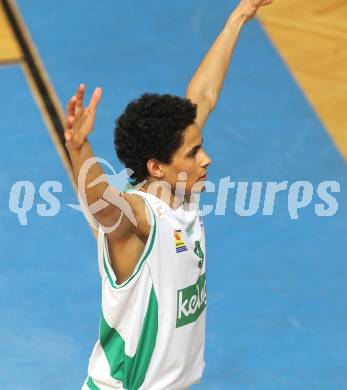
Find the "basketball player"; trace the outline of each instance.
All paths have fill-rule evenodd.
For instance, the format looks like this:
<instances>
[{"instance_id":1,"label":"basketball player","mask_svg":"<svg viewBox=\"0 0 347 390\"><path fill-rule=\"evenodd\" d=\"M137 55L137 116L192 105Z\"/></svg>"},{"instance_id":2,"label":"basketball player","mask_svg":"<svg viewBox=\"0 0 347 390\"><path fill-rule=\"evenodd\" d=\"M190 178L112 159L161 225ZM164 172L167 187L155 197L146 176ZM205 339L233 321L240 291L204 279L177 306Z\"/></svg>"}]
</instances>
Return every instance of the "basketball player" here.
<instances>
[{"instance_id":1,"label":"basketball player","mask_svg":"<svg viewBox=\"0 0 347 390\"><path fill-rule=\"evenodd\" d=\"M88 205L96 205L106 197L109 201L105 207L94 208L94 216L99 225L98 242L98 258L102 284L102 307L99 336L89 361L88 376L82 390L142 389L159 390L181 390L199 382L204 370L204 351L206 304L205 249L204 228L197 208L188 207L194 196L202 191L211 160L202 147L202 128L217 102L235 45L243 25L254 16L260 7L270 4L273 0L241 0L230 16L224 28L211 47L188 85L185 98L168 95L146 94L130 103L117 121L115 132L115 147L118 158L131 170L132 188L123 192L109 186L106 180L92 183L104 174L99 163L92 164L87 174L85 184L79 191L85 193ZM85 162L94 156L87 138L93 128L96 109L101 97L101 88L95 89L88 107L83 107L85 85L81 85L68 104L65 131L66 146L69 152L76 181Z\"/></svg>"}]
</instances>

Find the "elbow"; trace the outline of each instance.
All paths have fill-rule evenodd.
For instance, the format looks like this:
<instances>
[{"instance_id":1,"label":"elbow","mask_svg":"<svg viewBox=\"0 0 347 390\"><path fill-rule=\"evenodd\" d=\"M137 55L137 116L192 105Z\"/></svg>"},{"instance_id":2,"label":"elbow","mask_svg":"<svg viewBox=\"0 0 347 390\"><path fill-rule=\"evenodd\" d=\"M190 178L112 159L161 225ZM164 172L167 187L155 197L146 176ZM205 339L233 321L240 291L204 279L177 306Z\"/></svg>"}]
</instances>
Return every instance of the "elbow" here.
<instances>
[{"instance_id":1,"label":"elbow","mask_svg":"<svg viewBox=\"0 0 347 390\"><path fill-rule=\"evenodd\" d=\"M208 108L209 112L212 112L216 105L218 98L218 93L211 91L198 92L193 90L188 89L186 95L187 98L193 103L199 106L199 105L203 105Z\"/></svg>"}]
</instances>

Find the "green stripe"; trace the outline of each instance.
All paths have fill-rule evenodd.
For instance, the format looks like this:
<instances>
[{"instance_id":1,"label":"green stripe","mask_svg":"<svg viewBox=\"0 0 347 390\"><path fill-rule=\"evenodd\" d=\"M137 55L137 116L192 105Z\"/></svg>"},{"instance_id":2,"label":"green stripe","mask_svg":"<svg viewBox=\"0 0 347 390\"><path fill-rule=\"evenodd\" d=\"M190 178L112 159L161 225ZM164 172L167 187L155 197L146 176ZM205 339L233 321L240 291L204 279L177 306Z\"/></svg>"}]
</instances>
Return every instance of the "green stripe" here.
<instances>
[{"instance_id":1,"label":"green stripe","mask_svg":"<svg viewBox=\"0 0 347 390\"><path fill-rule=\"evenodd\" d=\"M121 381L125 389L136 390L143 384L151 359L156 343L158 328L158 304L153 285L152 287L148 305L135 355L132 357L127 356L125 352L125 342L117 330L109 326L102 313L100 328L100 342L103 348L109 364L110 374L114 379Z\"/></svg>"},{"instance_id":2,"label":"green stripe","mask_svg":"<svg viewBox=\"0 0 347 390\"><path fill-rule=\"evenodd\" d=\"M100 390L99 387L96 386L91 377L88 377L87 383L86 383L88 387L92 390Z\"/></svg>"},{"instance_id":3,"label":"green stripe","mask_svg":"<svg viewBox=\"0 0 347 390\"><path fill-rule=\"evenodd\" d=\"M156 219L153 211L147 200L145 200L148 205L151 212L152 219L151 222L151 229L149 238L150 242L149 246L145 254L142 255L138 263L132 276L127 280L120 285L117 285L115 281L114 281L108 268L110 264L105 258L106 253L106 249L104 245L103 252L104 256L103 257L103 262L106 273L110 283L112 287L116 289L124 287L131 282L131 281L138 273L141 270L142 266L150 254L152 250L155 240L157 227L156 223Z\"/></svg>"},{"instance_id":4,"label":"green stripe","mask_svg":"<svg viewBox=\"0 0 347 390\"><path fill-rule=\"evenodd\" d=\"M113 288L116 288L116 286L111 276L107 266L106 264L105 255L104 251L103 250L104 255L103 259L104 267L108 277L110 283Z\"/></svg>"}]
</instances>

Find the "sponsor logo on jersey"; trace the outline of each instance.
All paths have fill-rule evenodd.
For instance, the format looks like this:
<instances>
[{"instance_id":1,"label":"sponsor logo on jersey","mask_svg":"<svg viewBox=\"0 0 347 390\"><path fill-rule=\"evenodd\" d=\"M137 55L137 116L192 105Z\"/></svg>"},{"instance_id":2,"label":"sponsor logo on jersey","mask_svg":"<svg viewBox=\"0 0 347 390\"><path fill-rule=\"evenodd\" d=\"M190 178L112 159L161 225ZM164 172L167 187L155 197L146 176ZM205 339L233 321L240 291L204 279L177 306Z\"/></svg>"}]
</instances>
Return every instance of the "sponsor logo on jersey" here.
<instances>
[{"instance_id":1,"label":"sponsor logo on jersey","mask_svg":"<svg viewBox=\"0 0 347 390\"><path fill-rule=\"evenodd\" d=\"M199 220L201 228L204 228L204 225L202 216L199 216Z\"/></svg>"},{"instance_id":2,"label":"sponsor logo on jersey","mask_svg":"<svg viewBox=\"0 0 347 390\"><path fill-rule=\"evenodd\" d=\"M163 205L158 202L155 205L155 211L158 219L162 220L163 218L164 220L165 214L165 210L163 206Z\"/></svg>"},{"instance_id":3,"label":"sponsor logo on jersey","mask_svg":"<svg viewBox=\"0 0 347 390\"><path fill-rule=\"evenodd\" d=\"M176 328L178 328L187 325L196 321L199 317L206 307L207 298L206 295L206 277L203 273L199 278L196 284L193 285L178 291L177 300L177 311Z\"/></svg>"},{"instance_id":4,"label":"sponsor logo on jersey","mask_svg":"<svg viewBox=\"0 0 347 390\"><path fill-rule=\"evenodd\" d=\"M199 257L200 261L199 260L198 266L201 270L202 269L204 262L204 255L203 251L201 247L200 241L196 241L195 244L195 246L194 253Z\"/></svg>"},{"instance_id":5,"label":"sponsor logo on jersey","mask_svg":"<svg viewBox=\"0 0 347 390\"><path fill-rule=\"evenodd\" d=\"M183 240L182 235L182 231L180 230L175 230L175 239L176 253L180 253L188 250L188 249Z\"/></svg>"}]
</instances>

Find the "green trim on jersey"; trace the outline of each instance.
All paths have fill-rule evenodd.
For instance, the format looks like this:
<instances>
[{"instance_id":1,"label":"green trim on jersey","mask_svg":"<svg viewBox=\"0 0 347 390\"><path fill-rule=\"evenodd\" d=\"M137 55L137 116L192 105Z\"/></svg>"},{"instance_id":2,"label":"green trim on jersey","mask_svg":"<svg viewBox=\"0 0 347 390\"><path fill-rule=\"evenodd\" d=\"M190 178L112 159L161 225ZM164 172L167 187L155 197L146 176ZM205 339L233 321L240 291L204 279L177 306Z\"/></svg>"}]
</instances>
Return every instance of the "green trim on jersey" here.
<instances>
[{"instance_id":1,"label":"green trim on jersey","mask_svg":"<svg viewBox=\"0 0 347 390\"><path fill-rule=\"evenodd\" d=\"M145 249L138 262L132 275L125 281L121 284L117 286L115 277L112 277L113 271L111 272L109 268L111 266L109 261L105 257L107 253L106 248L106 236L103 245L103 265L110 283L113 288L118 289L122 288L129 284L134 277L138 274L141 269L143 264L150 254L152 250L155 240L157 227L156 223L156 219L153 211L147 200L145 200L151 212L151 228L150 232Z\"/></svg>"},{"instance_id":2,"label":"green trim on jersey","mask_svg":"<svg viewBox=\"0 0 347 390\"><path fill-rule=\"evenodd\" d=\"M96 386L91 377L88 377L87 383L86 383L89 388L89 389L94 390L100 390L99 387Z\"/></svg>"},{"instance_id":3,"label":"green trim on jersey","mask_svg":"<svg viewBox=\"0 0 347 390\"><path fill-rule=\"evenodd\" d=\"M109 363L111 377L122 382L124 389L135 390L140 388L144 381L151 359L156 343L158 328L158 302L153 285L152 287L148 305L135 355L132 357L127 356L125 352L125 342L117 330L109 326L102 313L100 325L100 342Z\"/></svg>"},{"instance_id":4,"label":"green trim on jersey","mask_svg":"<svg viewBox=\"0 0 347 390\"><path fill-rule=\"evenodd\" d=\"M117 286L112 278L112 277L108 269L105 258L105 250L103 250L103 260L104 268L105 270L110 283L113 288L117 288Z\"/></svg>"}]
</instances>

